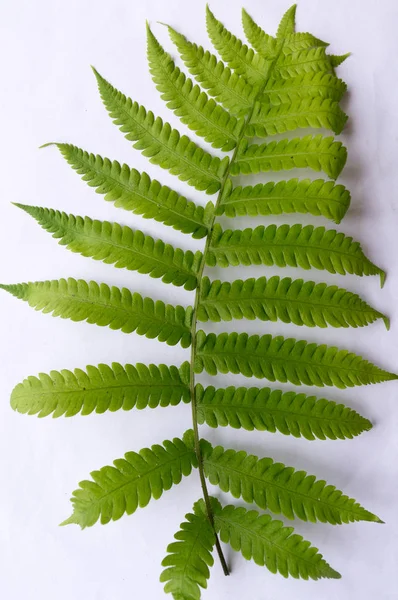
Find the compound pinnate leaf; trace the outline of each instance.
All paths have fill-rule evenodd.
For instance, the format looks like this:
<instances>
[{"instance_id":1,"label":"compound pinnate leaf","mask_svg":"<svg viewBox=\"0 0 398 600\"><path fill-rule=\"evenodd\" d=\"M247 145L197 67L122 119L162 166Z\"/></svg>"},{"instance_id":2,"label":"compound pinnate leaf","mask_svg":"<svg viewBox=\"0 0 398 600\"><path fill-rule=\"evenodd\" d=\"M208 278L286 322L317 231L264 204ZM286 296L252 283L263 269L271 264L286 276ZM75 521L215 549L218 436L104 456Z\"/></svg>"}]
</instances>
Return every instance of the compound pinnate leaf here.
<instances>
[{"instance_id":1,"label":"compound pinnate leaf","mask_svg":"<svg viewBox=\"0 0 398 600\"><path fill-rule=\"evenodd\" d=\"M162 167L197 189L213 195L220 189L222 180L229 163L228 157L221 159L206 152L184 135L182 136L167 123L163 123L160 117L155 118L152 113L117 90L96 71L94 71L97 79L101 97L111 117L125 135L126 139L135 142L134 147L142 151L145 156L153 163Z\"/></svg>"},{"instance_id":2,"label":"compound pinnate leaf","mask_svg":"<svg viewBox=\"0 0 398 600\"><path fill-rule=\"evenodd\" d=\"M203 207L132 168L68 144L56 144L62 155L87 183L116 206L157 221L198 239L206 238L203 253L182 250L130 228L52 210L19 205L71 250L116 266L136 270L196 292L192 307L166 305L128 290L74 279L0 286L38 310L77 321L85 321L187 347L191 345L191 360L178 367L162 365L102 365L29 377L13 389L11 404L21 413L58 416L172 405L192 401L193 429L180 438L133 453L94 473L73 495L74 514L65 522L87 526L116 519L146 505L198 466L203 493L169 547L162 578L175 600L200 600L201 587L206 587L215 545L225 574L228 570L218 537L272 572L304 578L339 577L318 552L289 527L255 511L221 505L207 494L205 475L222 490L291 518L334 523L379 519L322 480L272 461L211 445L199 437L198 423L288 434L309 439L349 439L372 427L369 421L349 408L324 398L266 388L204 388L195 382L195 373L231 373L302 385L349 387L398 378L349 351L289 338L232 333L210 334L197 330L199 320L262 319L310 326L361 327L385 316L352 293L332 285L279 277L239 280L229 283L203 277L205 266L271 265L322 269L332 273L385 276L364 254L359 244L334 230L298 224L223 231L215 218L220 215L228 217L307 213L341 222L350 204L350 192L332 181L299 179L234 188L235 176L310 168L336 180L346 163L347 151L340 141L320 135L278 138L257 145L255 138L295 131L300 128L328 128L338 135L347 120L339 105L347 86L334 72L348 55L330 55L325 48L329 45L308 32L295 32L295 4L283 16L275 37L266 33L244 10L241 18L251 49L233 34L207 9L207 31L222 60L168 27L182 60L199 85L184 74L148 28L148 57L154 82L168 108L189 128L219 151L215 156L141 105L122 94L94 70L102 99L115 124L146 158L198 190L218 197Z\"/></svg>"},{"instance_id":3,"label":"compound pinnate leaf","mask_svg":"<svg viewBox=\"0 0 398 600\"><path fill-rule=\"evenodd\" d=\"M265 378L271 381L290 382L296 385L335 386L342 389L359 385L364 385L398 379L398 375L388 372L347 350L341 350L336 347L323 344L319 345L302 340L297 341L293 338L274 337L268 334L262 336L233 333L211 334L207 335L200 330L197 334L197 352L194 367L196 373L201 373L203 369L211 375L226 373L242 374L247 377Z\"/></svg>"},{"instance_id":4,"label":"compound pinnate leaf","mask_svg":"<svg viewBox=\"0 0 398 600\"><path fill-rule=\"evenodd\" d=\"M365 256L359 243L335 230L328 230L322 227L295 225L280 225L259 226L254 229L248 228L244 230L222 230L220 225L216 224L214 228L209 250L206 257L207 266L219 266L224 267L242 265L262 265L284 267L299 267L307 270L314 268L344 275L348 273L360 276L369 275L379 275L382 287L385 279L385 273Z\"/></svg>"},{"instance_id":5,"label":"compound pinnate leaf","mask_svg":"<svg viewBox=\"0 0 398 600\"><path fill-rule=\"evenodd\" d=\"M205 423L211 427L228 426L238 429L278 432L296 437L303 437L309 440L320 439L351 439L365 431L370 430L372 426L371 422L348 407L330 400L322 399L311 396L267 388L236 388L232 386L224 389L211 386L205 388L197 383L195 390L199 423Z\"/></svg>"},{"instance_id":6,"label":"compound pinnate leaf","mask_svg":"<svg viewBox=\"0 0 398 600\"><path fill-rule=\"evenodd\" d=\"M210 568L214 562L212 553L215 542L215 534L206 514L203 499L194 504L194 513L185 514L185 521L181 523L179 531L174 536L176 541L170 544L167 548L168 554L162 562L164 569L160 577L160 582L167 582L164 589L166 593L172 593L174 600L201 600L200 587L207 588L207 582L210 576Z\"/></svg>"},{"instance_id":7,"label":"compound pinnate leaf","mask_svg":"<svg viewBox=\"0 0 398 600\"><path fill-rule=\"evenodd\" d=\"M318 521L337 524L361 521L381 522L379 518L362 507L353 499L348 497L331 485L327 485L325 481L319 480L303 471L298 471L281 463L276 463L270 458L259 458L243 451L225 450L220 445L214 448L205 440L202 444L203 452L203 461L206 475L211 483L220 487L222 491L229 492L236 498L241 498L249 503L255 503L259 508L266 509L291 519L297 517L305 521Z\"/></svg>"},{"instance_id":8,"label":"compound pinnate leaf","mask_svg":"<svg viewBox=\"0 0 398 600\"><path fill-rule=\"evenodd\" d=\"M189 476L193 468L197 466L196 456L190 444L186 445L185 436L183 439L175 438L171 441L165 440L162 445L154 445L136 452L127 452L123 458L115 460L112 466L106 466L97 471L91 473L91 480L80 482L79 487L73 494L71 501L73 505L73 515L61 524L78 524L82 528L94 525L99 520L103 524L120 519L124 514L131 515L139 508L147 506L151 499L159 499L165 491L169 490L172 486L181 482L183 476Z\"/></svg>"},{"instance_id":9,"label":"compound pinnate leaf","mask_svg":"<svg viewBox=\"0 0 398 600\"><path fill-rule=\"evenodd\" d=\"M120 268L137 271L155 278L161 278L164 283L171 283L189 290L195 289L197 282L197 274L202 258L202 252L184 251L160 240L156 240L138 230L133 230L128 227L106 221L93 220L88 217L75 216L51 209L16 204L37 220L40 225L49 232L70 250Z\"/></svg>"},{"instance_id":10,"label":"compound pinnate leaf","mask_svg":"<svg viewBox=\"0 0 398 600\"><path fill-rule=\"evenodd\" d=\"M87 366L85 371L80 369L56 371L52 371L48 374L40 373L38 377L30 376L16 386L11 395L11 407L20 413L44 417L50 415L57 417L63 416L70 417L77 414L88 415L93 412L100 413L111 411L151 408L171 406L190 401L189 379L190 365L186 362L179 367L151 364L147 366L139 363L134 366L130 364L124 366L114 362L109 366L101 363L98 367Z\"/></svg>"},{"instance_id":11,"label":"compound pinnate leaf","mask_svg":"<svg viewBox=\"0 0 398 600\"><path fill-rule=\"evenodd\" d=\"M227 321L245 318L251 320L275 321L279 319L286 323L292 323L299 325L326 327L330 325L334 327L360 327L368 325L378 319L383 319L388 330L389 322L387 317L370 306L356 294L337 287L300 279L282 278L275 276L270 278L262 277L256 279L236 280L231 283L217 280L211 282L206 276L202 281L197 315L198 321Z\"/></svg>"},{"instance_id":12,"label":"compound pinnate leaf","mask_svg":"<svg viewBox=\"0 0 398 600\"><path fill-rule=\"evenodd\" d=\"M215 526L220 535L222 541L230 544L235 551L240 551L246 560L253 560L258 566L264 566L273 573L279 573L285 577L291 576L297 578L317 580L323 578L340 579L340 574L330 567L316 548L312 546L299 535L295 534L292 527L285 527L281 521L275 520L266 514L260 515L257 511L229 505L215 512Z\"/></svg>"},{"instance_id":13,"label":"compound pinnate leaf","mask_svg":"<svg viewBox=\"0 0 398 600\"><path fill-rule=\"evenodd\" d=\"M115 206L163 223L187 234L191 234L193 238L202 238L207 235L214 209L213 203L209 202L205 208L197 205L166 186L161 185L157 180L151 180L146 173L140 173L124 164L90 153L70 144L57 143L56 145L65 159L90 187L96 188L96 192L105 195L105 200L114 202Z\"/></svg>"},{"instance_id":14,"label":"compound pinnate leaf","mask_svg":"<svg viewBox=\"0 0 398 600\"><path fill-rule=\"evenodd\" d=\"M191 342L191 333L190 328L192 316L192 307L185 309L181 306L166 305L160 300L154 301L150 298L144 298L138 293L133 294L126 288L120 289L114 286L110 287L103 283L99 284L93 281L88 283L83 280L77 280L70 278L57 280L4 285L0 287L20 299L27 301L31 307L46 313L77 321L83 321L102 326L108 326L112 329L119 329L126 333L130 333L134 331L151 339L156 338L170 345L176 345L179 341L183 347L188 347Z\"/></svg>"}]
</instances>

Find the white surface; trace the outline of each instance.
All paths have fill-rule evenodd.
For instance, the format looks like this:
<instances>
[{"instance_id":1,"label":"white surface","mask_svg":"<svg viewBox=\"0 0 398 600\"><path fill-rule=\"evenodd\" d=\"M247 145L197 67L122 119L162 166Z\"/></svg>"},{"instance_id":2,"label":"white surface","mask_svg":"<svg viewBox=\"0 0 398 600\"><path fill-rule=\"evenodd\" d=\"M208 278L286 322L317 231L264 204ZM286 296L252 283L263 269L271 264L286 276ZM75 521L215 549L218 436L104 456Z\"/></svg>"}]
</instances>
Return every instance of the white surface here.
<instances>
[{"instance_id":1,"label":"white surface","mask_svg":"<svg viewBox=\"0 0 398 600\"><path fill-rule=\"evenodd\" d=\"M158 579L166 546L200 492L197 473L143 510L104 527L96 526L82 532L75 526L60 528L56 525L70 514L69 495L80 479L128 451L179 435L190 426L190 406L54 420L22 416L10 411L8 399L13 386L28 374L103 362L163 362L179 364L188 352L136 336L57 319L34 312L29 306L2 292L0 329L1 349L0 459L3 490L0 499L0 596L6 600L126 600L132 598L159 599L164 596ZM116 86L187 132L163 105L150 78L145 57L145 18L166 47L174 52L165 29L155 22L166 21L195 41L206 44L203 1L49 0L3 0L0 9L2 84L0 107L2 190L0 230L1 282L14 282L74 276L126 286L173 302L190 303L192 294L139 275L74 255L60 246L29 217L12 206L10 201L47 206L138 226L177 244L200 248L202 243L114 208L82 183L54 148L38 151L38 146L47 141L70 141L84 148L123 161L158 178L202 203L206 198L145 161L111 123L101 103L89 65L93 64ZM345 104L351 118L343 139L349 150L348 164L340 181L352 189L352 207L339 229L355 236L375 263L388 270L388 279L382 292L377 278L328 276L318 270L308 274L288 268L283 274L329 281L357 291L391 317L391 332L386 332L381 322L361 330L313 330L280 324L239 322L232 325L239 331L280 333L350 348L390 370L397 370L398 224L397 118L398 92L396 72L398 7L395 1L300 0L297 18L298 29L331 41L331 52L354 54L338 71L351 88ZM265 600L397 599L398 408L396 383L341 391L327 388L322 395L345 402L373 420L375 429L352 441L308 441L275 434L239 432L227 428L202 432L212 441L272 457L327 479L383 518L387 525L363 523L341 526L296 522L296 530L319 547L330 564L344 575L341 581L304 582L272 575L225 548L234 575L225 579L216 561L207 593L202 595L209 600ZM246 0L245 7L272 34L288 2ZM226 26L240 35L240 0L212 0L211 7ZM263 273L263 268L216 273L224 279ZM272 221L311 222L333 227L330 222L293 216ZM257 385L240 377L219 377L218 382ZM212 330L233 330L229 323ZM235 226L251 223L242 219Z\"/></svg>"}]
</instances>

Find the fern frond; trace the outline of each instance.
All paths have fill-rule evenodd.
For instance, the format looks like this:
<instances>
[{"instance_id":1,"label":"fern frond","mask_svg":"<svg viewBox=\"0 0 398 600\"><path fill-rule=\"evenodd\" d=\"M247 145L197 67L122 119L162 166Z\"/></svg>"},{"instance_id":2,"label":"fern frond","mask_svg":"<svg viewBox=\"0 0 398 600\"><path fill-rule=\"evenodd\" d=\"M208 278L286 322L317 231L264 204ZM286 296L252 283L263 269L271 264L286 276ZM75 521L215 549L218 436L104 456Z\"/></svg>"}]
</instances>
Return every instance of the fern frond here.
<instances>
[{"instance_id":1,"label":"fern frond","mask_svg":"<svg viewBox=\"0 0 398 600\"><path fill-rule=\"evenodd\" d=\"M99 284L93 281L87 282L71 278L57 280L5 285L0 285L0 289L3 289L20 299L28 302L30 306L43 312L77 321L83 321L102 326L108 326L112 329L119 329L125 333L130 333L134 331L151 339L156 338L170 345L176 345L179 341L183 347L188 347L191 342L191 335L190 328L192 317L192 307L187 307L167 305L160 300L154 301L148 297L144 298L138 293L133 294L126 288L120 289L114 286L110 287L103 283Z\"/></svg>"},{"instance_id":2,"label":"fern frond","mask_svg":"<svg viewBox=\"0 0 398 600\"><path fill-rule=\"evenodd\" d=\"M314 396L307 396L303 393L285 392L268 388L236 388L232 386L224 389L218 389L211 386L204 388L201 384L197 384L195 390L198 415L198 420L200 424L206 423L209 427L228 426L238 429L279 432L285 435L292 435L296 437L303 437L309 440L322 439L350 439L372 428L371 422L350 408L330 400L318 399Z\"/></svg>"},{"instance_id":3,"label":"fern frond","mask_svg":"<svg viewBox=\"0 0 398 600\"><path fill-rule=\"evenodd\" d=\"M295 20L297 4L294 4L285 12L278 26L276 37L282 39L286 37L295 33Z\"/></svg>"},{"instance_id":4,"label":"fern frond","mask_svg":"<svg viewBox=\"0 0 398 600\"><path fill-rule=\"evenodd\" d=\"M207 5L206 10L206 21L208 34L214 46L223 60L234 70L237 75L243 76L246 81L252 85L257 85L261 84L265 81L268 68L270 63L258 54L244 44L224 27L221 22L217 20Z\"/></svg>"},{"instance_id":5,"label":"fern frond","mask_svg":"<svg viewBox=\"0 0 398 600\"><path fill-rule=\"evenodd\" d=\"M258 110L254 112L251 121L246 130L246 137L266 137L269 135L273 135L295 130L299 128L322 128L330 130L337 134L341 133L346 123L348 117L341 109L338 103L333 101L328 98L316 97L282 104L275 106L268 104L262 106L258 105Z\"/></svg>"},{"instance_id":6,"label":"fern frond","mask_svg":"<svg viewBox=\"0 0 398 600\"><path fill-rule=\"evenodd\" d=\"M226 186L217 211L218 216L224 214L228 217L244 216L275 215L286 213L306 213L327 218L340 223L349 208L351 198L350 193L344 186L335 184L331 181L302 179L292 179L287 181L273 182L243 187L239 186L234 188L231 184Z\"/></svg>"},{"instance_id":7,"label":"fern frond","mask_svg":"<svg viewBox=\"0 0 398 600\"><path fill-rule=\"evenodd\" d=\"M209 94L220 102L227 110L236 115L243 115L250 110L258 93L257 87L250 84L242 77L238 75L225 66L223 62L218 60L216 56L205 50L202 47L190 42L182 35L170 27L168 27L169 33L179 52L181 57L189 71Z\"/></svg>"},{"instance_id":8,"label":"fern frond","mask_svg":"<svg viewBox=\"0 0 398 600\"><path fill-rule=\"evenodd\" d=\"M185 521L180 525L180 529L174 536L176 540L167 547L168 554L162 562L162 566L166 567L160 577L160 582L167 582L164 588L166 593L172 593L174 600L201 600L200 587L207 588L207 581L211 575L209 569L214 563L212 553L215 542L215 534L207 516L203 500L200 500L194 504L194 513L185 514Z\"/></svg>"},{"instance_id":9,"label":"fern frond","mask_svg":"<svg viewBox=\"0 0 398 600\"><path fill-rule=\"evenodd\" d=\"M185 124L198 135L202 137L214 147L227 151L234 149L237 143L244 121L232 116L212 99L196 85L177 67L169 54L165 52L147 25L148 58L152 77L158 90L168 106L181 120Z\"/></svg>"},{"instance_id":10,"label":"fern frond","mask_svg":"<svg viewBox=\"0 0 398 600\"><path fill-rule=\"evenodd\" d=\"M319 480L303 471L298 471L281 463L276 463L270 458L259 458L243 451L225 450L220 446L213 448L206 440L202 445L204 467L206 476L213 485L218 485L222 491L229 492L236 498L242 498L245 502L254 503L260 508L269 510L277 514L281 514L290 519L297 517L305 521L318 521L337 524L361 521L381 522L378 517L365 509L353 499L348 497L331 485L327 485L325 481Z\"/></svg>"},{"instance_id":11,"label":"fern frond","mask_svg":"<svg viewBox=\"0 0 398 600\"><path fill-rule=\"evenodd\" d=\"M332 137L314 136L309 135L301 138L287 139L261 144L250 144L244 139L239 146L238 154L231 168L231 175L247 175L261 172L287 170L295 168L310 168L316 171L324 171L331 179L337 179L345 164L347 157L347 149Z\"/></svg>"},{"instance_id":12,"label":"fern frond","mask_svg":"<svg viewBox=\"0 0 398 600\"><path fill-rule=\"evenodd\" d=\"M261 98L265 101L276 105L284 103L294 102L300 99L306 99L319 96L323 98L328 98L333 101L340 101L347 89L346 83L329 73L321 72L315 73L305 73L296 77L286 79L280 78L270 78L266 84L262 93Z\"/></svg>"},{"instance_id":13,"label":"fern frond","mask_svg":"<svg viewBox=\"0 0 398 600\"><path fill-rule=\"evenodd\" d=\"M346 350L340 350L336 347L323 344L319 345L301 340L297 341L293 338L274 337L268 334L264 336L232 333L212 334L207 335L200 330L197 334L197 351L194 367L196 373L201 373L204 369L211 375L215 375L219 372L226 373L242 374L247 377L265 378L271 381L290 382L296 385L334 386L344 388L398 379L398 375L386 371L357 355Z\"/></svg>"},{"instance_id":14,"label":"fern frond","mask_svg":"<svg viewBox=\"0 0 398 600\"><path fill-rule=\"evenodd\" d=\"M96 367L88 365L85 371L80 369L56 371L52 371L48 374L40 373L38 377L30 376L14 388L11 395L11 407L19 413L44 417L51 414L54 418L62 416L70 417L77 414L88 415L94 411L100 413L110 411L152 408L178 405L181 401L190 402L189 380L190 366L186 361L180 367L151 364L147 366L140 363L134 366L129 364L123 366L116 362L109 366L102 363Z\"/></svg>"},{"instance_id":15,"label":"fern frond","mask_svg":"<svg viewBox=\"0 0 398 600\"><path fill-rule=\"evenodd\" d=\"M114 202L116 206L140 215L147 219L152 218L184 233L191 234L193 238L201 239L207 235L214 210L214 206L210 201L204 208L187 199L168 187L162 185L156 180L151 180L145 172L141 174L136 170L118 162L90 153L70 144L57 143L56 145L65 159L90 187L96 188L96 192L105 195L105 200Z\"/></svg>"},{"instance_id":16,"label":"fern frond","mask_svg":"<svg viewBox=\"0 0 398 600\"><path fill-rule=\"evenodd\" d=\"M214 194L220 189L222 180L229 162L228 156L222 160L206 152L184 135L182 136L167 123L163 123L160 117L156 118L151 111L147 112L145 108L124 95L103 78L98 72L94 70L97 80L100 93L105 106L114 122L125 135L126 139L136 142L132 145L141 151L152 163L160 166L194 187L209 194Z\"/></svg>"},{"instance_id":17,"label":"fern frond","mask_svg":"<svg viewBox=\"0 0 398 600\"><path fill-rule=\"evenodd\" d=\"M281 521L275 520L266 514L261 515L255 510L248 511L244 508L229 505L215 513L215 526L220 535L222 541L230 544L235 551L240 551L245 559L254 561L257 565L266 567L273 573L279 573L286 577L290 576L297 578L317 580L323 578L339 579L341 575L330 567L316 548L312 546L299 535L295 534L293 528L284 526Z\"/></svg>"},{"instance_id":18,"label":"fern frond","mask_svg":"<svg viewBox=\"0 0 398 600\"><path fill-rule=\"evenodd\" d=\"M269 266L275 265L279 267L289 266L302 268L308 270L313 268L343 275L347 273L355 274L359 276L370 275L379 275L382 286L385 278L385 273L365 256L359 243L355 242L352 238L334 230L327 230L323 227L305 226L297 224L291 226L287 225L280 225L259 226L254 229L248 228L244 230L222 230L219 224L215 226L206 260L209 266L217 265L223 267L242 265L263 264Z\"/></svg>"},{"instance_id":19,"label":"fern frond","mask_svg":"<svg viewBox=\"0 0 398 600\"><path fill-rule=\"evenodd\" d=\"M75 216L51 209L15 204L36 219L41 226L49 232L70 250L120 268L137 271L155 278L161 278L164 283L171 283L189 290L195 289L197 281L197 274L202 258L202 252L184 251L160 240L155 240L150 236L145 235L139 230L134 231L128 227L106 221L93 220L88 217Z\"/></svg>"},{"instance_id":20,"label":"fern frond","mask_svg":"<svg viewBox=\"0 0 398 600\"><path fill-rule=\"evenodd\" d=\"M370 306L356 294L335 286L299 279L295 280L274 276L268 279L264 277L241 280L236 280L231 283L217 280L211 282L206 276L202 280L197 316L198 320L203 322L212 321L218 322L244 318L250 320L275 321L279 320L301 326L316 327L362 327L372 323L378 319L383 319L388 330L389 324L387 317Z\"/></svg>"},{"instance_id":21,"label":"fern frond","mask_svg":"<svg viewBox=\"0 0 398 600\"><path fill-rule=\"evenodd\" d=\"M92 526L99 520L103 524L120 519L124 514L131 515L139 508L147 506L151 499L159 499L164 491L181 482L183 476L189 476L193 467L197 467L197 461L195 453L192 447L191 432L185 432L183 439L175 438L171 441L167 440L161 445L154 445L150 448L143 448L139 453L133 452L126 453L124 458L115 460L112 466L106 466L97 471L91 473L92 480L79 482L79 488L72 494L73 515L61 524L78 524L82 528Z\"/></svg>"},{"instance_id":22,"label":"fern frond","mask_svg":"<svg viewBox=\"0 0 398 600\"><path fill-rule=\"evenodd\" d=\"M285 78L293 77L307 73L326 72L331 73L333 68L331 59L326 53L325 47L321 47L309 48L290 53L291 54L281 54L277 63L275 66L275 75Z\"/></svg>"},{"instance_id":23,"label":"fern frond","mask_svg":"<svg viewBox=\"0 0 398 600\"><path fill-rule=\"evenodd\" d=\"M265 58L272 58L275 54L278 42L274 37L266 33L250 16L245 9L242 9L242 24L246 38L256 51Z\"/></svg>"}]
</instances>

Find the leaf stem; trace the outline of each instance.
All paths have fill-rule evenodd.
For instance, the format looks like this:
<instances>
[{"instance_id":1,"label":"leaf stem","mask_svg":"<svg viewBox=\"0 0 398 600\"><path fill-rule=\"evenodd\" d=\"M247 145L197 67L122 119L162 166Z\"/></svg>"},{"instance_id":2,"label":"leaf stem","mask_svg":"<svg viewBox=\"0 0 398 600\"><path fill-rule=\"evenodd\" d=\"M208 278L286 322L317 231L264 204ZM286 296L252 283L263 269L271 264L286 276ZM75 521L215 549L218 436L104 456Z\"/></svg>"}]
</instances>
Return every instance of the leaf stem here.
<instances>
[{"instance_id":1,"label":"leaf stem","mask_svg":"<svg viewBox=\"0 0 398 600\"><path fill-rule=\"evenodd\" d=\"M229 571L214 524L214 517L211 505L209 493L207 487L200 442L195 394L195 377L194 368L196 352L197 314L204 268L206 264L206 258L211 241L218 207L224 194L225 187L229 179L232 166L238 153L240 144L246 133L247 127L250 122L257 102L260 97L278 59L283 47L283 42L277 53L269 65L268 72L264 74L264 79L263 84L254 100L251 108L246 117L235 148L221 183L221 186L215 204L214 214L209 229L203 253L202 259L197 276L197 284L192 318L191 335L192 339L191 350L190 389L195 454L197 458L200 481L207 512L207 516L214 532L216 549L223 569L224 575L229 576Z\"/></svg>"}]
</instances>

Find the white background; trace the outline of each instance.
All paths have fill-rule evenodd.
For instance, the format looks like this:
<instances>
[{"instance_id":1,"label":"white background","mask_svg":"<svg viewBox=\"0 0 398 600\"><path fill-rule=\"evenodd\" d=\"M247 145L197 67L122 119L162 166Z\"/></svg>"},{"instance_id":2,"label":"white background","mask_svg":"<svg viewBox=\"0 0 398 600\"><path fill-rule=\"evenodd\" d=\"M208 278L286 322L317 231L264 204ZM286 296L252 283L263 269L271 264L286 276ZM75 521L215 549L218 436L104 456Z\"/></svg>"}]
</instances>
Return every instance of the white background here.
<instances>
[{"instance_id":1,"label":"white background","mask_svg":"<svg viewBox=\"0 0 398 600\"><path fill-rule=\"evenodd\" d=\"M188 351L103 328L61 320L33 311L29 306L2 292L0 328L1 349L0 448L0 596L6 600L126 600L131 598L160 599L164 595L158 579L166 546L200 493L197 473L143 510L104 527L99 525L81 532L77 526L57 527L70 513L69 495L81 478L127 452L179 435L190 426L190 406L53 420L17 415L8 406L12 387L27 375L112 361L180 364ZM54 148L38 149L45 141L67 141L146 171L201 203L206 198L149 163L135 151L112 124L99 99L90 63L122 91L177 125L177 119L167 111L150 78L145 58L145 18L166 48L175 53L166 31L157 21L168 22L193 40L206 45L204 1L102 0L37 1L3 0L0 9L0 47L2 82L0 100L1 155L0 280L7 283L72 276L109 282L184 305L192 301L192 294L132 272L120 270L68 252L10 202L48 206L74 213L128 224L184 247L202 248L202 242L117 209L82 183ZM398 371L398 282L397 123L398 89L396 72L398 8L395 0L300 0L297 18L298 30L309 31L331 43L331 52L353 54L338 70L351 89L344 105L351 118L342 139L349 147L348 164L340 180L352 190L352 206L340 229L360 240L372 261L389 271L386 286L380 291L378 277L330 276L317 270L307 274L290 268L278 273L336 283L360 293L372 304L392 317L390 333L379 322L363 330L313 330L275 323L237 322L207 329L278 333L346 347L393 371ZM309 441L272 434L220 429L203 432L211 441L276 459L327 479L385 520L385 525L362 523L338 526L297 522L297 531L310 539L344 577L339 581L304 582L273 575L224 548L234 574L226 579L216 561L205 597L211 600L266 600L397 599L398 477L398 430L397 386L394 382L366 388L318 390L318 394L347 403L372 420L375 429L352 441ZM280 1L246 0L246 9L272 34L288 3ZM227 27L240 35L240 0L213 0L210 6ZM213 273L225 279L263 274L263 267ZM334 227L329 221L292 215L272 222L309 222ZM255 380L220 376L219 384L257 385ZM271 221L240 219L236 227Z\"/></svg>"}]
</instances>

